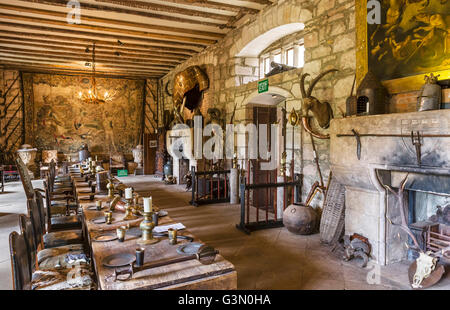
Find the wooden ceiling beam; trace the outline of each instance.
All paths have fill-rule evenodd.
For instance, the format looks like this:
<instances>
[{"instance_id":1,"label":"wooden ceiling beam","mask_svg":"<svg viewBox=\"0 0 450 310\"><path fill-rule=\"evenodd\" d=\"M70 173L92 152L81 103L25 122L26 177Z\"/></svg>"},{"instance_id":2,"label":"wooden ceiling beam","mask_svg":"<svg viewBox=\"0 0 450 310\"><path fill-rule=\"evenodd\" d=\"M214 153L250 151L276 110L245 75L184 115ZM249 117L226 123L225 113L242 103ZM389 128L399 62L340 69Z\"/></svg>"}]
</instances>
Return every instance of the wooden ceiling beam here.
<instances>
[{"instance_id":1,"label":"wooden ceiling beam","mask_svg":"<svg viewBox=\"0 0 450 310\"><path fill-rule=\"evenodd\" d=\"M15 54L22 55L37 55L71 57L80 61L91 62L92 57L91 53L85 53L84 51L72 52L61 52L38 50L28 50L21 48L7 47L0 44L0 53L8 51L14 52ZM138 63L153 64L151 65L160 64L166 67L174 67L182 62L162 60L162 58L149 60L150 59L136 58L132 58L120 56L112 55L103 55L100 53L96 53L96 59L100 61L111 61L119 63L132 64Z\"/></svg>"},{"instance_id":2,"label":"wooden ceiling beam","mask_svg":"<svg viewBox=\"0 0 450 310\"><path fill-rule=\"evenodd\" d=\"M259 12L261 10L240 6L231 4L223 3L219 3L211 1L201 0L196 1L194 0L164 0L167 2L178 4L188 5L209 8L223 10L231 11L235 12L239 12L243 10L250 14L255 14Z\"/></svg>"},{"instance_id":3,"label":"wooden ceiling beam","mask_svg":"<svg viewBox=\"0 0 450 310\"><path fill-rule=\"evenodd\" d=\"M204 39L165 34L148 32L128 29L107 27L95 25L81 24L68 24L67 21L63 21L41 18L17 15L13 14L0 13L0 18L5 18L9 20L21 21L22 22L27 22L58 26L69 29L83 29L98 32L118 33L128 35L160 40L167 41L171 44L173 41L178 42L182 42L193 43L201 47L214 44L217 40Z\"/></svg>"},{"instance_id":4,"label":"wooden ceiling beam","mask_svg":"<svg viewBox=\"0 0 450 310\"><path fill-rule=\"evenodd\" d=\"M112 48L123 50L138 51L147 51L158 52L190 57L197 52L194 50L171 47L158 47L137 43L130 43L124 40L124 45L119 45L116 40L115 42L97 39L91 39L76 37L36 33L2 30L1 35L8 36L19 39L23 39L22 37L26 38L30 40L36 40L31 38L39 38L39 41L52 42L59 42L63 41L62 44L73 44L77 42L86 46L96 42L97 47Z\"/></svg>"},{"instance_id":5,"label":"wooden ceiling beam","mask_svg":"<svg viewBox=\"0 0 450 310\"><path fill-rule=\"evenodd\" d=\"M272 1L268 0L241 0L243 1L250 2L262 5L271 5L272 3Z\"/></svg>"},{"instance_id":6,"label":"wooden ceiling beam","mask_svg":"<svg viewBox=\"0 0 450 310\"><path fill-rule=\"evenodd\" d=\"M145 23L141 23L104 18L94 17L83 15L82 18L83 21L103 23L114 25L117 25L129 27L143 28L163 31L179 33L186 35L190 34L198 36L210 37L220 39L226 35L222 33L196 30L185 28L181 28L164 26ZM0 8L12 11L35 14L59 17L63 18L67 18L67 13L48 10L25 7L18 6L5 4L0 4Z\"/></svg>"},{"instance_id":7,"label":"wooden ceiling beam","mask_svg":"<svg viewBox=\"0 0 450 310\"><path fill-rule=\"evenodd\" d=\"M22 48L31 50L40 49L56 51L66 51L70 52L81 53L85 51L86 45L70 43L71 47L67 47L68 42L64 42L54 43L46 41L40 40L22 40L19 38L11 38L0 35L0 45L20 45ZM159 60L164 59L172 60L181 62L186 60L189 57L179 57L168 54L162 53L157 53L153 52L145 53L145 51L134 52L124 51L111 51L111 48L102 48L96 45L96 55L107 56L117 56L115 52L120 52L120 56L129 57L135 57ZM34 42L40 42L38 43L32 43Z\"/></svg>"},{"instance_id":8,"label":"wooden ceiling beam","mask_svg":"<svg viewBox=\"0 0 450 310\"><path fill-rule=\"evenodd\" d=\"M22 63L10 62L5 62L2 64L0 64L0 68L11 70L17 70L28 73L47 74L68 75L85 76L90 77L93 75L91 73L79 70L66 69L62 66L53 65L49 64L44 66L40 65L27 65ZM101 78L108 78L141 79L151 79L161 77L161 74L155 73L148 73L134 72L126 71L128 72L118 71L109 71L107 72L96 72L96 77Z\"/></svg>"},{"instance_id":9,"label":"wooden ceiling beam","mask_svg":"<svg viewBox=\"0 0 450 310\"><path fill-rule=\"evenodd\" d=\"M7 66L12 64L17 65L26 66L30 68L41 69L57 69L64 70L70 72L81 72L86 75L93 76L92 71L85 70L82 68L75 68L71 67L68 63L49 60L47 61L39 61L39 60L32 62L33 61L15 60L8 60L11 58L0 56L0 65ZM102 75L107 75L112 73L133 74L142 74L156 76L162 76L166 74L165 72L156 71L150 70L143 70L139 69L133 70L107 67L97 70L95 76Z\"/></svg>"},{"instance_id":10,"label":"wooden ceiling beam","mask_svg":"<svg viewBox=\"0 0 450 310\"><path fill-rule=\"evenodd\" d=\"M177 47L186 47L186 49L190 50L193 48L199 48L199 50L204 49L205 45L194 44L190 43L174 42L158 40L154 40L140 37L125 36L85 31L78 31L70 29L63 29L59 28L49 27L27 24L7 22L0 21L0 25L9 26L9 27L26 29L29 30L37 30L46 32L67 34L68 35L90 37L87 39L92 42L96 40L95 38L106 38L111 39L116 41L119 40L122 42L129 41L137 41L144 42L148 44L160 47L170 47L168 48Z\"/></svg>"},{"instance_id":11,"label":"wooden ceiling beam","mask_svg":"<svg viewBox=\"0 0 450 310\"><path fill-rule=\"evenodd\" d=\"M206 12L200 10L196 10L177 7L173 6L163 5L155 3L151 3L142 1L128 0L94 0L98 2L110 4L128 7L147 10L178 14L182 15L193 16L223 21L226 22L233 16L228 15Z\"/></svg>"},{"instance_id":12,"label":"wooden ceiling beam","mask_svg":"<svg viewBox=\"0 0 450 310\"><path fill-rule=\"evenodd\" d=\"M0 51L0 58L9 58L17 60L27 61L32 60L37 61L41 60L46 61L57 60L60 62L65 61L70 64L74 67L78 66L82 66L80 63L85 63L85 61L81 61L72 57L68 57L58 56L49 57L38 55L30 55L26 58L18 56L16 56L21 54L17 52L13 53ZM165 67L156 65L132 64L123 65L116 62L100 61L95 63L100 67L105 66L114 68L135 69L152 70L164 72L170 72L170 66ZM78 61L79 63L75 63ZM91 70L91 68L87 68Z\"/></svg>"},{"instance_id":13,"label":"wooden ceiling beam","mask_svg":"<svg viewBox=\"0 0 450 310\"><path fill-rule=\"evenodd\" d=\"M132 10L127 9L95 4L85 3L81 3L81 10L91 10L99 12L112 12L133 15L170 21L200 25L223 28L225 27L225 23L219 22L209 22L186 18L182 18L178 17L147 12ZM66 7L68 2L65 0L22 0L26 2L45 4L50 5L54 5Z\"/></svg>"}]
</instances>

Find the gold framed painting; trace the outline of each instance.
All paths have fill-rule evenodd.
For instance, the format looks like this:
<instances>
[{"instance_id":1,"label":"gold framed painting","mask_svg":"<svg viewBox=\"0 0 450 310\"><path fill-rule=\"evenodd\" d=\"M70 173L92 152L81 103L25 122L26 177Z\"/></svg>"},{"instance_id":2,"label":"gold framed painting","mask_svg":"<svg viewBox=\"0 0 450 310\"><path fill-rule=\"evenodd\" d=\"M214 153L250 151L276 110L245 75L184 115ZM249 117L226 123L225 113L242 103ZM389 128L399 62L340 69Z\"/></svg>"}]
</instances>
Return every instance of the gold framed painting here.
<instances>
[{"instance_id":1,"label":"gold framed painting","mask_svg":"<svg viewBox=\"0 0 450 310\"><path fill-rule=\"evenodd\" d=\"M378 77L391 94L415 90L419 90L424 82L424 76L431 73L440 74L439 80L450 79L450 0L376 0L380 4L378 13L381 20L381 24L368 24L367 19L368 13L377 9L373 6L367 7L368 0L356 0L357 67L356 71L358 86L369 69Z\"/></svg>"}]
</instances>

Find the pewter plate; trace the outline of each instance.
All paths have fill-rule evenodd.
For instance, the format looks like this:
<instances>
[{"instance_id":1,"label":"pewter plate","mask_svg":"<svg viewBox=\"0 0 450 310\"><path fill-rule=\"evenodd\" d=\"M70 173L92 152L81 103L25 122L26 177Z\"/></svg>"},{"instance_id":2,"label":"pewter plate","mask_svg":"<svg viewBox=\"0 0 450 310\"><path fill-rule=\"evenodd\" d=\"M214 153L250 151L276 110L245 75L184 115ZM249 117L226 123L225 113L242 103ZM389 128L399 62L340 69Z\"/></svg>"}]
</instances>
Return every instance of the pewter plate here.
<instances>
[{"instance_id":1,"label":"pewter plate","mask_svg":"<svg viewBox=\"0 0 450 310\"><path fill-rule=\"evenodd\" d=\"M102 224L106 223L106 220L104 216L100 217L92 219L91 218L91 222L95 224Z\"/></svg>"},{"instance_id":2,"label":"pewter plate","mask_svg":"<svg viewBox=\"0 0 450 310\"><path fill-rule=\"evenodd\" d=\"M100 242L106 242L113 241L117 239L118 239L117 235L111 234L113 233L107 233L103 234L100 234L93 238L93 241Z\"/></svg>"},{"instance_id":3,"label":"pewter plate","mask_svg":"<svg viewBox=\"0 0 450 310\"><path fill-rule=\"evenodd\" d=\"M199 248L205 244L194 242L191 243L184 244L180 246L175 250L180 254L185 255L192 255L197 253Z\"/></svg>"},{"instance_id":4,"label":"pewter plate","mask_svg":"<svg viewBox=\"0 0 450 310\"><path fill-rule=\"evenodd\" d=\"M113 267L111 268L118 267L127 266L135 261L135 255L126 253L119 253L117 254L113 254L103 259L102 264L107 267Z\"/></svg>"}]
</instances>

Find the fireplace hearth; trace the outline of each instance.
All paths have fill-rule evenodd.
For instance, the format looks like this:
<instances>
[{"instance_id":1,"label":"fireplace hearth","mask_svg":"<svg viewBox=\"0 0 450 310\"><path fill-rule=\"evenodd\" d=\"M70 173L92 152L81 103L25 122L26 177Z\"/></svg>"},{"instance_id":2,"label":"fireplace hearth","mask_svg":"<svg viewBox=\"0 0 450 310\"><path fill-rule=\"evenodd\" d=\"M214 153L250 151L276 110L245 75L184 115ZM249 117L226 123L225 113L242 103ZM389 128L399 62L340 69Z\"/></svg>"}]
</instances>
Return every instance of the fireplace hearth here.
<instances>
[{"instance_id":1,"label":"fireplace hearth","mask_svg":"<svg viewBox=\"0 0 450 310\"><path fill-rule=\"evenodd\" d=\"M415 194L416 202L440 205L435 201L450 199L450 110L431 111L396 114L388 114L346 118L333 120L330 127L330 161L334 177L346 187L346 205L345 232L347 236L357 232L367 237L373 246L372 258L382 265L399 261L407 258L407 250L404 243L408 241L406 234L390 224L387 218L397 222L399 216L394 197L386 192L385 185L397 186L408 172L409 176L406 190ZM416 213L417 219L410 219L411 224L428 218L434 210L426 211L428 217L424 218L419 204ZM411 133L420 134L420 153L416 148L411 137ZM357 139L352 134L353 129L360 135L360 161L357 155Z\"/></svg>"}]
</instances>

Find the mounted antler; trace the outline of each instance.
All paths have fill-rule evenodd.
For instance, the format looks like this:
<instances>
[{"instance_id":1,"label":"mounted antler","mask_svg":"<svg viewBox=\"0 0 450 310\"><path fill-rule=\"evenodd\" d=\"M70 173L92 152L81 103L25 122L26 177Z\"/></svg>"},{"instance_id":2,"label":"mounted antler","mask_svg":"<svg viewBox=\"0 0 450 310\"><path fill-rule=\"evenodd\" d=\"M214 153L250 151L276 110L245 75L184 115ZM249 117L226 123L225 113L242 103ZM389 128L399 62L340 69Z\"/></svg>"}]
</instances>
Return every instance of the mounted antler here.
<instances>
[{"instance_id":1,"label":"mounted antler","mask_svg":"<svg viewBox=\"0 0 450 310\"><path fill-rule=\"evenodd\" d=\"M300 86L303 99L302 112L303 116L302 119L302 123L305 130L317 138L324 139L328 139L329 135L318 134L313 131L309 123L308 116L309 109L317 120L320 127L324 128L328 128L330 121L333 116L333 113L330 104L327 102L321 102L316 98L311 95L314 88L317 83L327 74L338 71L337 69L330 69L318 75L311 83L307 91L305 89L305 79L310 75L307 73L303 74L300 81Z\"/></svg>"},{"instance_id":2,"label":"mounted antler","mask_svg":"<svg viewBox=\"0 0 450 310\"><path fill-rule=\"evenodd\" d=\"M419 252L423 251L421 250L418 242L415 236L410 229L407 223L405 212L404 207L405 209L404 196L404 191L408 178L409 174L407 174L405 178L402 181L399 188L398 192L394 191L390 186L386 185L385 184L385 188L395 196L398 202L398 203L400 210L401 223L399 224L394 223L388 218L389 222L394 226L398 226L399 227L407 233L412 240L414 244L415 248L411 248Z\"/></svg>"}]
</instances>

